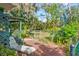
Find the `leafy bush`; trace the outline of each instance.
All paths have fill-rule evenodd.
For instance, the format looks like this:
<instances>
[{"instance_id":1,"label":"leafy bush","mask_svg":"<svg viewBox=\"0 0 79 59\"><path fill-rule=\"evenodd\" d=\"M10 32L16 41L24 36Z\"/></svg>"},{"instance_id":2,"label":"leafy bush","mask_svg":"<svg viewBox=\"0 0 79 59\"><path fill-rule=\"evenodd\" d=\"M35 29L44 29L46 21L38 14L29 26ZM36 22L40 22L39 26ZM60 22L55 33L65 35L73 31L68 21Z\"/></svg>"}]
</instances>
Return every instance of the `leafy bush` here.
<instances>
[{"instance_id":1,"label":"leafy bush","mask_svg":"<svg viewBox=\"0 0 79 59\"><path fill-rule=\"evenodd\" d=\"M0 12L3 12L4 10L4 8L0 6Z\"/></svg>"},{"instance_id":2,"label":"leafy bush","mask_svg":"<svg viewBox=\"0 0 79 59\"><path fill-rule=\"evenodd\" d=\"M75 43L76 41L75 40L77 39L78 29L78 23L74 22L73 22L69 24L64 25L66 26L61 27L61 30L57 32L57 33L54 38L54 42L59 43L60 42L61 43L65 43L69 42L72 37Z\"/></svg>"},{"instance_id":3,"label":"leafy bush","mask_svg":"<svg viewBox=\"0 0 79 59\"><path fill-rule=\"evenodd\" d=\"M7 48L2 45L0 45L0 56L16 56L16 52L13 50L11 50Z\"/></svg>"}]
</instances>

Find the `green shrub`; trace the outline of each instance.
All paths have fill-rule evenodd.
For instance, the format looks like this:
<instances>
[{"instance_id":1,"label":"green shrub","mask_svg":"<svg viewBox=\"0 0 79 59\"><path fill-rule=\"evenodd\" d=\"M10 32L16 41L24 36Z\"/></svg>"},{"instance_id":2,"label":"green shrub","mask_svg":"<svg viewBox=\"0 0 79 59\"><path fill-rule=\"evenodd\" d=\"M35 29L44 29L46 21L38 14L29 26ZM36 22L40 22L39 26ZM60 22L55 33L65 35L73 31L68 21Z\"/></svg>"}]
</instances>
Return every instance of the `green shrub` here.
<instances>
[{"instance_id":1,"label":"green shrub","mask_svg":"<svg viewBox=\"0 0 79 59\"><path fill-rule=\"evenodd\" d=\"M4 8L0 6L0 12L4 12Z\"/></svg>"},{"instance_id":2,"label":"green shrub","mask_svg":"<svg viewBox=\"0 0 79 59\"><path fill-rule=\"evenodd\" d=\"M61 27L61 30L57 32L55 36L54 37L53 41L57 43L61 42L59 43L65 43L69 42L71 38L72 38L75 43L77 38L78 32L78 23L74 22L73 23L67 24L63 27Z\"/></svg>"},{"instance_id":3,"label":"green shrub","mask_svg":"<svg viewBox=\"0 0 79 59\"><path fill-rule=\"evenodd\" d=\"M0 45L0 56L16 56L16 52L14 50L10 50L10 49L5 47L2 45Z\"/></svg>"}]
</instances>

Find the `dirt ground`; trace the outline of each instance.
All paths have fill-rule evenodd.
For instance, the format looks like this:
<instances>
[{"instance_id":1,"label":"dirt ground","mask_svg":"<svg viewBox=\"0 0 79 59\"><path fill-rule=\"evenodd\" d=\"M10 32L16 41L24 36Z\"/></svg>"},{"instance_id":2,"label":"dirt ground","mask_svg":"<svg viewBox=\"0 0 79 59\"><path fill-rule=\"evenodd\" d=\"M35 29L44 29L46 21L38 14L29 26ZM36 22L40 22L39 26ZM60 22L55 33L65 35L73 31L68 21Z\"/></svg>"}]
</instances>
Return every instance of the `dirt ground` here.
<instances>
[{"instance_id":1,"label":"dirt ground","mask_svg":"<svg viewBox=\"0 0 79 59\"><path fill-rule=\"evenodd\" d=\"M59 47L59 46L53 43L52 44L45 44L45 43L40 42L34 39L31 39L31 38L26 38L24 40L25 45L31 46L36 48L36 51L29 55L28 54L23 54L23 55L25 55L25 56L28 55L28 56L65 56L65 50L63 46ZM22 53L21 54L22 54Z\"/></svg>"}]
</instances>

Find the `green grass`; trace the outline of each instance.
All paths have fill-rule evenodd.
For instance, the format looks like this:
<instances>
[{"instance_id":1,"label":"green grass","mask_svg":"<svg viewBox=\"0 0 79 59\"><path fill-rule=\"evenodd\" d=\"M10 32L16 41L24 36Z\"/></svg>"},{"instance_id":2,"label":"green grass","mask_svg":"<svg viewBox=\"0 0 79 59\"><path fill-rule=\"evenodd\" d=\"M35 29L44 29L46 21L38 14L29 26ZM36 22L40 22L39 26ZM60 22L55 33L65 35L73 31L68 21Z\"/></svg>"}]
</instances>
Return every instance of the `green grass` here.
<instances>
[{"instance_id":1,"label":"green grass","mask_svg":"<svg viewBox=\"0 0 79 59\"><path fill-rule=\"evenodd\" d=\"M11 50L7 48L2 45L0 45L0 56L16 56L16 52L13 50Z\"/></svg>"}]
</instances>

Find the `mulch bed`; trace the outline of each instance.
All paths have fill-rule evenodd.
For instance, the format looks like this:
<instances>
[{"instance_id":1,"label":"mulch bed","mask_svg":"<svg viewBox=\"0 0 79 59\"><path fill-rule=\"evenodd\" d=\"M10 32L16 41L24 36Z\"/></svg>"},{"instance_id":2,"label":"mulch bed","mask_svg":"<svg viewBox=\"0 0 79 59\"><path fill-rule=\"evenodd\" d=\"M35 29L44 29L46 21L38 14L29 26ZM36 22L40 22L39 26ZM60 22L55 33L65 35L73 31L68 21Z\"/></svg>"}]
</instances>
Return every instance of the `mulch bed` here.
<instances>
[{"instance_id":1,"label":"mulch bed","mask_svg":"<svg viewBox=\"0 0 79 59\"><path fill-rule=\"evenodd\" d=\"M25 38L24 41L25 45L31 46L36 48L37 50L31 54L30 55L26 54L24 55L33 56L65 56L65 51L64 47L60 46L62 47L60 47L57 45L53 43L54 44L47 44L34 40L36 39Z\"/></svg>"}]
</instances>

